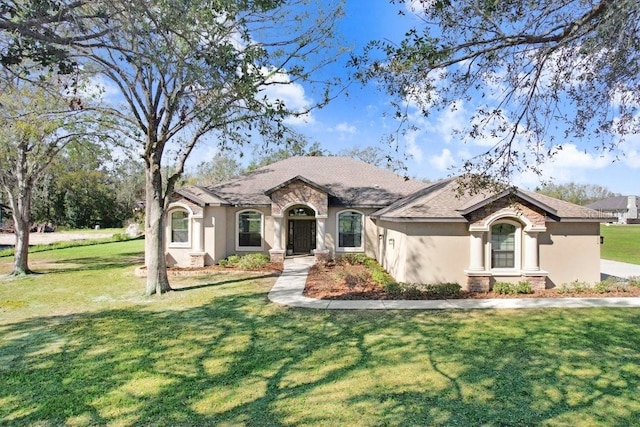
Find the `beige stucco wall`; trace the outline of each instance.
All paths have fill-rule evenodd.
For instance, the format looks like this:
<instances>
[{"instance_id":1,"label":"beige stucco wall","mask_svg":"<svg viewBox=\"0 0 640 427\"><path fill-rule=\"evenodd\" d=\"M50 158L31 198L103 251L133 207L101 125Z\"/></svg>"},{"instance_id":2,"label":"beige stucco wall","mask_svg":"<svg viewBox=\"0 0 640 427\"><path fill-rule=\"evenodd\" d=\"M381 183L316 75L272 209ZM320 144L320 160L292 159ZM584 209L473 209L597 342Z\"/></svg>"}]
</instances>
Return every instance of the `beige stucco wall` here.
<instances>
[{"instance_id":1,"label":"beige stucco wall","mask_svg":"<svg viewBox=\"0 0 640 427\"><path fill-rule=\"evenodd\" d=\"M469 268L470 241L467 223L398 223L378 221L378 232L384 236L384 243L376 257L397 281L421 283L456 282L465 288L467 281L465 270ZM547 231L538 236L540 269L548 272L547 287L559 286L563 283L578 280L592 284L600 280L600 262L599 223L564 223L546 222ZM524 279L518 276L493 276L493 281L501 281L516 282Z\"/></svg>"},{"instance_id":2,"label":"beige stucco wall","mask_svg":"<svg viewBox=\"0 0 640 427\"><path fill-rule=\"evenodd\" d=\"M539 252L541 268L549 272L548 283L556 286L576 280L585 281L592 284L600 280L600 223L547 223L547 232L539 236Z\"/></svg>"}]
</instances>

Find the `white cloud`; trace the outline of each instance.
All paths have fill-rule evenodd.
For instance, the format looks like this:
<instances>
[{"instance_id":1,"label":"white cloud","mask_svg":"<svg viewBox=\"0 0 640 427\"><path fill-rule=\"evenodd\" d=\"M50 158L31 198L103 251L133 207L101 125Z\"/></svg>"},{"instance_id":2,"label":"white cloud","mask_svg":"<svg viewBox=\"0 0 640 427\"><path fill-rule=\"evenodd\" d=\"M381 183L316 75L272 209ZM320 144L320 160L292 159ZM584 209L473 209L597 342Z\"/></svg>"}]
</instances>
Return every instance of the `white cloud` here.
<instances>
[{"instance_id":1,"label":"white cloud","mask_svg":"<svg viewBox=\"0 0 640 427\"><path fill-rule=\"evenodd\" d=\"M304 112L313 104L313 100L306 96L304 87L301 84L291 81L290 77L286 72L270 70L264 67L261 72L269 76L266 82L267 84L258 96L262 96L266 95L271 102L278 100L283 102L287 109L300 114L297 116L292 116L286 119L284 123L291 124L310 124L315 123L315 119L310 112Z\"/></svg>"},{"instance_id":2,"label":"white cloud","mask_svg":"<svg viewBox=\"0 0 640 427\"><path fill-rule=\"evenodd\" d=\"M357 132L357 128L353 125L349 125L349 124L345 122L341 122L335 127L335 131L337 132L344 133L354 134Z\"/></svg>"},{"instance_id":3,"label":"white cloud","mask_svg":"<svg viewBox=\"0 0 640 427\"><path fill-rule=\"evenodd\" d=\"M444 148L439 155L434 155L429 158L429 162L431 166L438 170L443 172L447 170L456 164L456 162L450 150L446 148Z\"/></svg>"},{"instance_id":4,"label":"white cloud","mask_svg":"<svg viewBox=\"0 0 640 427\"><path fill-rule=\"evenodd\" d=\"M423 160L423 152L418 143L417 142L417 138L420 136L421 132L417 131L408 131L405 135L406 153L413 158L416 163L421 164Z\"/></svg>"}]
</instances>

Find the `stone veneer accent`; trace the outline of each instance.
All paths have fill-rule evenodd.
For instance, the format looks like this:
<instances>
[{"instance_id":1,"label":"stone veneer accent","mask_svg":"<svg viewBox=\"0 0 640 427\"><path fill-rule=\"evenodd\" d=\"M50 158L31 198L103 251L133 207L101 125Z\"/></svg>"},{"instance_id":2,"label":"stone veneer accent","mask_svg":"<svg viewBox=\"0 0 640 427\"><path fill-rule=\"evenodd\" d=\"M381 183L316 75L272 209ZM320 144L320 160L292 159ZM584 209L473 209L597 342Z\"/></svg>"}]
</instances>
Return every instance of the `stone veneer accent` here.
<instances>
[{"instance_id":1,"label":"stone veneer accent","mask_svg":"<svg viewBox=\"0 0 640 427\"><path fill-rule=\"evenodd\" d=\"M205 253L191 253L190 256L190 267L201 268L205 266Z\"/></svg>"},{"instance_id":2,"label":"stone veneer accent","mask_svg":"<svg viewBox=\"0 0 640 427\"><path fill-rule=\"evenodd\" d=\"M467 290L470 292L489 292L491 280L491 276L467 276Z\"/></svg>"},{"instance_id":3,"label":"stone veneer accent","mask_svg":"<svg viewBox=\"0 0 640 427\"><path fill-rule=\"evenodd\" d=\"M283 250L275 250L271 249L273 250L269 250L270 261L272 262L283 263L285 259L285 251Z\"/></svg>"},{"instance_id":4,"label":"stone veneer accent","mask_svg":"<svg viewBox=\"0 0 640 427\"><path fill-rule=\"evenodd\" d=\"M531 285L532 290L534 291L538 291L546 289L546 276L523 276L522 279L524 281L528 281Z\"/></svg>"},{"instance_id":5,"label":"stone veneer accent","mask_svg":"<svg viewBox=\"0 0 640 427\"><path fill-rule=\"evenodd\" d=\"M521 199L507 196L486 205L467 215L471 227L481 226L485 225L486 219L496 213L501 212L516 214L516 218L519 216L524 216L536 227L546 227L545 213L540 208L536 207Z\"/></svg>"},{"instance_id":6,"label":"stone veneer accent","mask_svg":"<svg viewBox=\"0 0 640 427\"><path fill-rule=\"evenodd\" d=\"M302 181L297 180L282 188L275 190L271 195L272 204L271 205L271 214L280 216L284 214L284 209L288 206L295 204L308 204L317 209L316 215L328 215L328 197L327 193L313 187Z\"/></svg>"}]
</instances>

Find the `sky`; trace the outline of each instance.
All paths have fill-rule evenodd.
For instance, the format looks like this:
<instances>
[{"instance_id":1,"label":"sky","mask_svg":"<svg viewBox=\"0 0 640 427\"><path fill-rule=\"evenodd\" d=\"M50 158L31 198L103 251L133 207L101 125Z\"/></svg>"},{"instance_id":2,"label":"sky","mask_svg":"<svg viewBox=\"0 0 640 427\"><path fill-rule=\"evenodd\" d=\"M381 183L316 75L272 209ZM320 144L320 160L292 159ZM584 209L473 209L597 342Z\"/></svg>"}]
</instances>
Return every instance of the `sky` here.
<instances>
[{"instance_id":1,"label":"sky","mask_svg":"<svg viewBox=\"0 0 640 427\"><path fill-rule=\"evenodd\" d=\"M400 151L397 155L386 141L389 135L395 133L399 123L384 114L392 112L388 95L373 83L364 86L355 82L322 110L314 110L302 120L296 120L290 125L311 142L318 142L322 148L331 153L337 154L346 149L373 146L404 160L407 176L434 181L454 175L467 158L488 148L490 140L463 141L455 132L469 123L473 107L461 101L457 103L455 110L436 111L428 117L414 115L412 123L417 127L416 131L400 137ZM574 182L580 184L597 184L622 195L640 194L640 135L633 135L620 147L624 155L601 154L592 150L593 142L586 140L568 140L563 142L563 148L553 159L542 166L544 181L559 184ZM369 41L386 39L396 41L402 38L406 30L420 22L403 4L390 4L388 0L346 0L344 17L339 23L339 31L346 45L354 52L360 52ZM286 87L277 94L289 106L311 105L321 99L312 87L296 83ZM218 150L214 138L205 138L191 155L186 168L193 170L197 164L213 157ZM322 70L320 77L340 77L346 82L353 71L347 65L348 55L344 55L337 62ZM513 178L516 185L534 190L541 185L540 178L531 174L518 174ZM247 164L251 159L251 155L245 155L241 160ZM400 8L406 12L402 17L398 13Z\"/></svg>"},{"instance_id":2,"label":"sky","mask_svg":"<svg viewBox=\"0 0 640 427\"><path fill-rule=\"evenodd\" d=\"M389 100L385 93L373 84L363 87L359 82L349 86L346 94L340 96L323 109L313 111L306 120L296 122L295 129L313 142L317 141L325 149L333 153L353 147L377 146L386 152L393 152L384 139L398 127L393 119L384 116L384 112L390 112ZM402 139L401 143L408 158L405 163L409 177L437 180L452 175L465 159L487 146L487 141L464 142L453 132L468 123L472 109L461 101L456 111L446 111L418 118L414 122L419 130ZM604 155L591 151L591 141L565 141L562 149L552 161L543 165L543 178L549 182L560 184L571 182L582 184L597 184L624 195L640 193L640 135L631 136L621 148L625 153L616 160L614 154ZM358 52L369 40L380 39L399 40L409 27L417 22L417 18L410 13L400 17L397 12L401 6L389 4L388 0L347 0L345 14L340 24L340 32L351 48ZM302 105L314 100L311 89L296 85L287 92L290 102ZM531 174L518 174L514 180L518 186L534 189L540 185L540 178ZM351 71L346 65L346 56L324 71L328 75L334 73L346 79ZM195 157L201 159L215 153L215 147L201 147Z\"/></svg>"}]
</instances>

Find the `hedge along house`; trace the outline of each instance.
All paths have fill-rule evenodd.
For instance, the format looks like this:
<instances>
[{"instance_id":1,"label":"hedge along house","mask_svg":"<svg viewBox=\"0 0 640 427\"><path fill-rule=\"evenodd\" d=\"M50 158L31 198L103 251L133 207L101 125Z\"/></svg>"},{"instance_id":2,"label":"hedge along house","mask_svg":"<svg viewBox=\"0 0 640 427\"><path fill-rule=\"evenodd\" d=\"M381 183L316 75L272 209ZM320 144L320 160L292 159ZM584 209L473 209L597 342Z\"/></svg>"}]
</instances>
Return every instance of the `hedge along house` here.
<instances>
[{"instance_id":1,"label":"hedge along house","mask_svg":"<svg viewBox=\"0 0 640 427\"><path fill-rule=\"evenodd\" d=\"M175 191L167 213L166 236L168 266L209 266L228 255L256 252L268 253L275 262L292 255L313 254L322 260L350 252L363 253L376 259L397 281L422 283L455 282L470 290L486 291L497 281L530 281L536 290L576 280L592 283L600 279L599 215L595 211L532 192L516 189L496 194L459 195L455 178L430 184L405 179L389 171L346 157L293 157L261 168L226 182L207 188L191 186Z\"/></svg>"}]
</instances>

